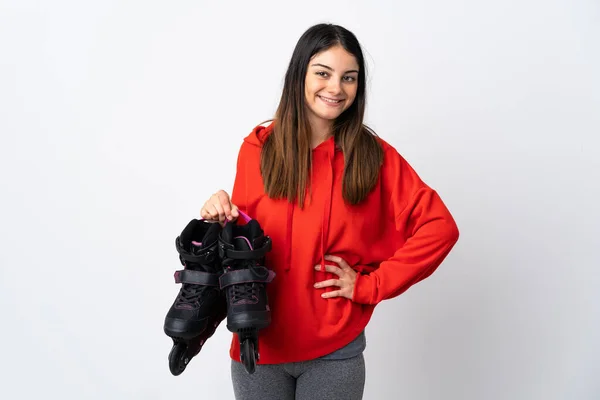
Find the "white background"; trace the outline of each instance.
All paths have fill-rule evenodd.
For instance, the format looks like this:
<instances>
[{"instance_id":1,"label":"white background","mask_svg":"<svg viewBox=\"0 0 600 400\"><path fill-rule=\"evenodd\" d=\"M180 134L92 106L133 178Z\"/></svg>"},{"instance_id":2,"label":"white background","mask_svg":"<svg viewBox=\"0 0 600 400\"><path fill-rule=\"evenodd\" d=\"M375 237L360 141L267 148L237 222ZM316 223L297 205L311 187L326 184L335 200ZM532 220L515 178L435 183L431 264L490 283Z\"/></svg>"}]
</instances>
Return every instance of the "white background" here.
<instances>
[{"instance_id":1,"label":"white background","mask_svg":"<svg viewBox=\"0 0 600 400\"><path fill-rule=\"evenodd\" d=\"M318 21L338 23L353 31L363 44L369 67L368 125L400 151L428 184L437 189L457 220L462 235L453 252L434 275L396 299L380 303L367 330L367 381L364 399L459 400L600 399L599 215L600 175L599 148L600 120L600 2L586 1L305 1L293 3L278 1L225 2L207 1L0 1L0 265L0 398L13 399L232 399L228 353L230 334L223 325L181 377L171 377L166 361L172 342L162 331L163 319L179 288L173 281L173 272L180 267L173 241L190 219L197 217L202 203L217 189L231 190L239 144L255 125L273 116L292 49L303 31Z\"/></svg>"}]
</instances>

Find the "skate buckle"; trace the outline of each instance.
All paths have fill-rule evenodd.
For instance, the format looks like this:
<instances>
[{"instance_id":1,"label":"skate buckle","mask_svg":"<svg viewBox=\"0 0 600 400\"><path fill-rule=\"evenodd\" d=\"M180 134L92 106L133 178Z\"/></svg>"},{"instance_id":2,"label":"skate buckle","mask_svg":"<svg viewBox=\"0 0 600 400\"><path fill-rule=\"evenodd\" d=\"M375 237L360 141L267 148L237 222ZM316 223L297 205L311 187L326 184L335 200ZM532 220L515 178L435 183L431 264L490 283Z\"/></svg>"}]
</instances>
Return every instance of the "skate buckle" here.
<instances>
[{"instance_id":1,"label":"skate buckle","mask_svg":"<svg viewBox=\"0 0 600 400\"><path fill-rule=\"evenodd\" d=\"M212 249L208 249L204 255L205 259L207 263L211 263L215 261L216 256L214 251Z\"/></svg>"}]
</instances>

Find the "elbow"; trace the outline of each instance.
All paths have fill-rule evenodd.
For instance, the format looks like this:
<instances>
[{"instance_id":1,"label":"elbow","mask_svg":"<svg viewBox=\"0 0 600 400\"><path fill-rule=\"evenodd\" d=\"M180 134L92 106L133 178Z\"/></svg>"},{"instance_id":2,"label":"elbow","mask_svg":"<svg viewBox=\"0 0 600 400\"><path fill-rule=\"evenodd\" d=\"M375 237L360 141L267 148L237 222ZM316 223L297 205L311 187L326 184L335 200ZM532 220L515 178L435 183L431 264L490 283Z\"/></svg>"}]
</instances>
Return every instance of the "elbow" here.
<instances>
[{"instance_id":1,"label":"elbow","mask_svg":"<svg viewBox=\"0 0 600 400\"><path fill-rule=\"evenodd\" d=\"M443 234L444 240L452 247L458 241L460 234L458 227L454 219L450 217L444 225Z\"/></svg>"}]
</instances>

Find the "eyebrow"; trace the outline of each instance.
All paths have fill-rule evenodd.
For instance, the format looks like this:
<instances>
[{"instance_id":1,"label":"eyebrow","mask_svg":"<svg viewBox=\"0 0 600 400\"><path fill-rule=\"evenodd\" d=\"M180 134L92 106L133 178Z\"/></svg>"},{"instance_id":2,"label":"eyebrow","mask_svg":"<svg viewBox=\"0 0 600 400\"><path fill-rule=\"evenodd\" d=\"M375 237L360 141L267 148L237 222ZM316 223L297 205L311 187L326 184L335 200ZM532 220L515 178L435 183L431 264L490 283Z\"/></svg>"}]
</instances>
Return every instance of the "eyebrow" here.
<instances>
[{"instance_id":1,"label":"eyebrow","mask_svg":"<svg viewBox=\"0 0 600 400\"><path fill-rule=\"evenodd\" d=\"M326 65L319 63L315 63L317 64L313 64L310 66L319 66L327 69L331 71L334 71L333 68L330 67ZM357 73L360 71L356 70L349 70L344 73L353 73L353 72Z\"/></svg>"}]
</instances>

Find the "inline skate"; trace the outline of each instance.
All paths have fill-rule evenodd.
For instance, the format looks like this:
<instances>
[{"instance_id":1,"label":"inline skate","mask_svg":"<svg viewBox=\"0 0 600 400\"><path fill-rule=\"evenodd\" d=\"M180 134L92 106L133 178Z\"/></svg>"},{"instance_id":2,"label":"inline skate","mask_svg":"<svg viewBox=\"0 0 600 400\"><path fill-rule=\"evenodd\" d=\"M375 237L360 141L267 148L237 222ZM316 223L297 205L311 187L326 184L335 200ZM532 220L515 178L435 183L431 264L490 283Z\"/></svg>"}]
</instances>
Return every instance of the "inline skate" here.
<instances>
[{"instance_id":1,"label":"inline skate","mask_svg":"<svg viewBox=\"0 0 600 400\"><path fill-rule=\"evenodd\" d=\"M175 242L180 261L184 268L175 272L175 282L182 284L179 293L166 316L164 324L164 332L173 339L173 346L169 355L169 367L172 374L176 376L183 372L192 358L199 353L206 340L212 336L220 323L227 315L227 304L224 295L219 286L219 277L222 272L219 256L218 243L221 226L217 223L210 223L205 220L191 220Z\"/></svg>"},{"instance_id":2,"label":"inline skate","mask_svg":"<svg viewBox=\"0 0 600 400\"><path fill-rule=\"evenodd\" d=\"M227 326L228 330L238 335L241 353L241 360L247 372L253 374L259 358L258 339L259 330L268 327L271 322L271 315L265 286L275 277L275 273L264 266L265 254L272 249L271 237L265 235L259 223L240 211L240 215L248 222L244 226L226 222L219 236L219 254L223 269L223 273L220 278L220 288L226 293L227 309Z\"/></svg>"}]
</instances>

